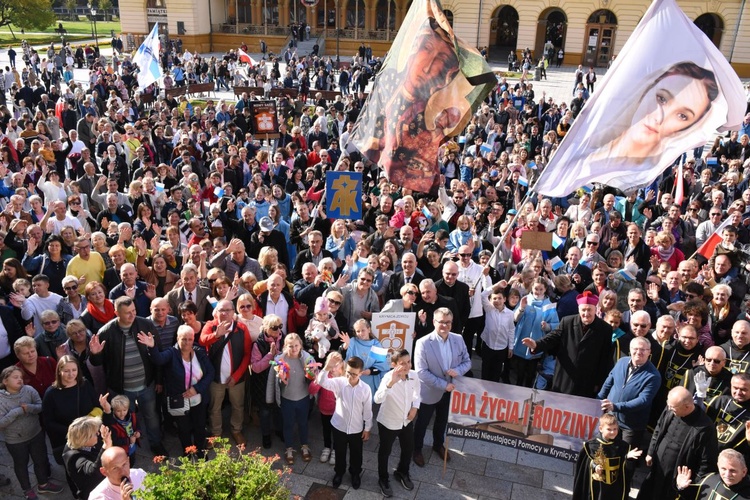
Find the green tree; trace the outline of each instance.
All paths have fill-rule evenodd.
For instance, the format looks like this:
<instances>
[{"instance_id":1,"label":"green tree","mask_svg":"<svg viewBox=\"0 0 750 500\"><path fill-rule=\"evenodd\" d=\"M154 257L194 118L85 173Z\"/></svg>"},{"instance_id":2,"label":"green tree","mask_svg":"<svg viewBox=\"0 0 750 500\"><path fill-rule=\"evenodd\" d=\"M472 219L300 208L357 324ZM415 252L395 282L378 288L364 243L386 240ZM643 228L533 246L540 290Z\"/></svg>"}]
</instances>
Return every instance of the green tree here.
<instances>
[{"instance_id":1,"label":"green tree","mask_svg":"<svg viewBox=\"0 0 750 500\"><path fill-rule=\"evenodd\" d=\"M75 11L78 5L78 1L76 0L65 0L65 7L68 11L70 17L68 18L72 21L77 21L78 19L77 13Z\"/></svg>"},{"instance_id":2,"label":"green tree","mask_svg":"<svg viewBox=\"0 0 750 500\"><path fill-rule=\"evenodd\" d=\"M52 4L51 0L0 0L0 27L7 26L12 24L20 28L28 30L32 29L43 30L53 25L56 20L56 15L52 9Z\"/></svg>"},{"instance_id":3,"label":"green tree","mask_svg":"<svg viewBox=\"0 0 750 500\"><path fill-rule=\"evenodd\" d=\"M104 14L105 18L105 22L110 20L110 12L113 6L112 1L110 0L99 0L98 2L98 6Z\"/></svg>"}]
</instances>

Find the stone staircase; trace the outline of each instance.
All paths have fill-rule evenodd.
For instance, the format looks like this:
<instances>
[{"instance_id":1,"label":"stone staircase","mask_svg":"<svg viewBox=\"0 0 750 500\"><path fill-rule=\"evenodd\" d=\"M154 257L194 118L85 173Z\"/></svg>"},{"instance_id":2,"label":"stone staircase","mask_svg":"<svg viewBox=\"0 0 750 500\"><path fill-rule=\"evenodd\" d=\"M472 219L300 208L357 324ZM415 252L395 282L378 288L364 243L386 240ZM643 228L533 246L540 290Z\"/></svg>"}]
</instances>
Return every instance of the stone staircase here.
<instances>
[{"instance_id":1,"label":"stone staircase","mask_svg":"<svg viewBox=\"0 0 750 500\"><path fill-rule=\"evenodd\" d=\"M306 56L312 53L314 45L317 44L322 47L322 42L322 38L319 40L316 36L312 36L309 40L302 41L297 43L296 51L299 56ZM322 53L322 49L318 53Z\"/></svg>"}]
</instances>

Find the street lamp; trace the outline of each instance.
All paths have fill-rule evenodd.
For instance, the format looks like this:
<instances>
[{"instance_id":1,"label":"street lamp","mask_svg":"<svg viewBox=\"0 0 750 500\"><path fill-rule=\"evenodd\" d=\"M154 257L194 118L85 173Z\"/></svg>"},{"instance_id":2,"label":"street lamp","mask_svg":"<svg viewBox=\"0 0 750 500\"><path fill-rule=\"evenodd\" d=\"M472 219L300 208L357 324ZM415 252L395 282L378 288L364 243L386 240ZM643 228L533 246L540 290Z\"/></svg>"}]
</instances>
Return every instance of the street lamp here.
<instances>
[{"instance_id":1,"label":"street lamp","mask_svg":"<svg viewBox=\"0 0 750 500\"><path fill-rule=\"evenodd\" d=\"M92 17L90 14L89 18L90 22L91 34L92 38L94 38L94 30ZM90 2L88 5L89 10L93 10L92 5Z\"/></svg>"},{"instance_id":2,"label":"street lamp","mask_svg":"<svg viewBox=\"0 0 750 500\"><path fill-rule=\"evenodd\" d=\"M94 7L91 8L91 13L93 18L94 34L95 43L98 50L98 35L96 25L96 21L97 9Z\"/></svg>"}]
</instances>

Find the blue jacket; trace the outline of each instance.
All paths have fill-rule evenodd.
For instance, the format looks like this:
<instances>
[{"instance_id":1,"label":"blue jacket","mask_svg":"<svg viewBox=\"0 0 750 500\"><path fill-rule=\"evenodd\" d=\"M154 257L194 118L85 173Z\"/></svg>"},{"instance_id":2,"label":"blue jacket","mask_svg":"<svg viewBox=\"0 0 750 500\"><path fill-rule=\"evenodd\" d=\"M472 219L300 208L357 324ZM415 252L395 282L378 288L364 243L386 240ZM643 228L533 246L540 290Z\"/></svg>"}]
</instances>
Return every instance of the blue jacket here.
<instances>
[{"instance_id":1,"label":"blue jacket","mask_svg":"<svg viewBox=\"0 0 750 500\"><path fill-rule=\"evenodd\" d=\"M537 341L544 337L545 333L541 328L541 322L545 321L551 329L550 331L555 330L559 324L559 318L556 310L556 306L546 297L542 300L532 300L533 296L529 295L529 303L517 322L513 350L513 356L518 356L524 359L537 359L542 357L542 351L532 355L528 348L521 343L524 338L531 338Z\"/></svg>"},{"instance_id":2,"label":"blue jacket","mask_svg":"<svg viewBox=\"0 0 750 500\"><path fill-rule=\"evenodd\" d=\"M613 403L618 422L622 428L632 430L641 430L646 428L649 419L652 403L661 385L661 375L652 363L648 361L632 375L626 383L628 368L631 358L627 356L620 359L610 372L602 388L597 396L600 399L607 399Z\"/></svg>"},{"instance_id":3,"label":"blue jacket","mask_svg":"<svg viewBox=\"0 0 750 500\"><path fill-rule=\"evenodd\" d=\"M157 365L164 366L163 372L166 395L170 397L179 395L186 391L185 382L185 369L180 351L175 345L161 352L157 346L148 349L149 358ZM202 377L194 386L196 390L201 396L201 402L208 405L210 397L209 389L211 382L214 378L215 370L204 349L199 346L194 346L193 350L201 367L202 372Z\"/></svg>"}]
</instances>

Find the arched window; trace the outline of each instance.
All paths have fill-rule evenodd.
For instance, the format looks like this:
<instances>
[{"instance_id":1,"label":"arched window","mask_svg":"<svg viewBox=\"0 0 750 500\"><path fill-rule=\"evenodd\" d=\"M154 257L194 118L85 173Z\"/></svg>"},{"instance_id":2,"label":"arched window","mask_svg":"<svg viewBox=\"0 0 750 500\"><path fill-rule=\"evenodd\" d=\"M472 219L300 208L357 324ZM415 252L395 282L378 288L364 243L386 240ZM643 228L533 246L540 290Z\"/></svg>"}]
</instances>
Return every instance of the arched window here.
<instances>
[{"instance_id":1,"label":"arched window","mask_svg":"<svg viewBox=\"0 0 750 500\"><path fill-rule=\"evenodd\" d=\"M346 28L355 28L355 27L363 29L365 26L365 5L364 0L347 0L346 23Z\"/></svg>"},{"instance_id":2,"label":"arched window","mask_svg":"<svg viewBox=\"0 0 750 500\"><path fill-rule=\"evenodd\" d=\"M707 13L698 17L693 23L713 42L716 47L719 47L721 42L724 26L722 18L716 14L712 13Z\"/></svg>"},{"instance_id":3,"label":"arched window","mask_svg":"<svg viewBox=\"0 0 750 500\"><path fill-rule=\"evenodd\" d=\"M445 9L443 12L447 19L451 27L453 27L454 17L453 11Z\"/></svg>"}]
</instances>

